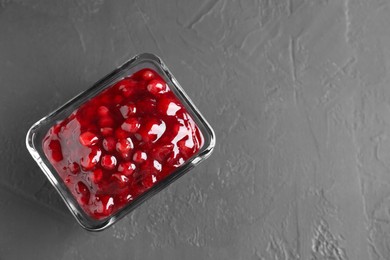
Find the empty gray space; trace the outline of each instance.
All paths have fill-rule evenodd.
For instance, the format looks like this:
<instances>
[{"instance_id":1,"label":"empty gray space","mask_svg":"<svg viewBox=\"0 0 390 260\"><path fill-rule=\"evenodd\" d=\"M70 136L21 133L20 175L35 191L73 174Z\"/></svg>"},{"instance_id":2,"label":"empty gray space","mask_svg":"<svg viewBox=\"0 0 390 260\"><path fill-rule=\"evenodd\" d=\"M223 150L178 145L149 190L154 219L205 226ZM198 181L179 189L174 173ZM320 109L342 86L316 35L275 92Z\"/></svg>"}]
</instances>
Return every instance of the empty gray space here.
<instances>
[{"instance_id":1,"label":"empty gray space","mask_svg":"<svg viewBox=\"0 0 390 260\"><path fill-rule=\"evenodd\" d=\"M330 1L280 0L271 1L249 0L226 1L222 0L103 1L0 0L0 259L192 259L331 260L385 260L390 258L390 2L359 0ZM133 56L145 52L151 52L161 57L216 131L217 145L211 157L109 229L98 233L87 232L78 225L25 148L25 134L32 124L89 86Z\"/></svg>"}]
</instances>

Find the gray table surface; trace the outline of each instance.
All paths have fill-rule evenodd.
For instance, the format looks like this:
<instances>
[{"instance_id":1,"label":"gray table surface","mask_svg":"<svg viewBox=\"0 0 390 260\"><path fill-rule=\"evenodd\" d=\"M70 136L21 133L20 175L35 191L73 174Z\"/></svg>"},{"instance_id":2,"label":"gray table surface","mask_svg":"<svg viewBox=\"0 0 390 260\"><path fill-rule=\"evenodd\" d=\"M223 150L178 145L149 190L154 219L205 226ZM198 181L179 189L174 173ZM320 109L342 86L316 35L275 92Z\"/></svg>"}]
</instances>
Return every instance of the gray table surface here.
<instances>
[{"instance_id":1,"label":"gray table surface","mask_svg":"<svg viewBox=\"0 0 390 260\"><path fill-rule=\"evenodd\" d=\"M0 7L0 235L0 259L232 259L375 260L390 259L390 2L385 0L306 1L302 0L227 0L103 1L0 0ZM216 131L217 145L211 158L180 179L109 229L99 233L86 232L78 225L25 148L25 134L34 122L89 86L136 53L153 52L163 59Z\"/></svg>"}]
</instances>

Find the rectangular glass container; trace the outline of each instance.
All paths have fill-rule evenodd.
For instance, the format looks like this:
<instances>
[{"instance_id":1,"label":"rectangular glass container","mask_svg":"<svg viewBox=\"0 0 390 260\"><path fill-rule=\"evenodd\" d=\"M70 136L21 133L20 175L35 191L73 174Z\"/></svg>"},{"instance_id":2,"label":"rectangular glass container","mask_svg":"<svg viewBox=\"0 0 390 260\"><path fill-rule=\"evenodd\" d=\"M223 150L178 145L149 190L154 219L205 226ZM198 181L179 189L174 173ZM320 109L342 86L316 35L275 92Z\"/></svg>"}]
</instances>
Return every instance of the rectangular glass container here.
<instances>
[{"instance_id":1,"label":"rectangular glass container","mask_svg":"<svg viewBox=\"0 0 390 260\"><path fill-rule=\"evenodd\" d=\"M164 188L176 179L208 157L211 153L215 144L215 135L213 130L187 95L160 58L152 54L145 53L138 55L131 59L96 83L92 87L81 93L48 115L44 117L32 126L27 133L26 141L26 145L30 153L39 166L60 195L71 212L83 228L92 231L100 231L110 226L130 212L146 200ZM53 164L46 155L43 145L43 141L47 135L49 130L75 113L81 106L95 97L99 96L104 90L108 89L123 79L130 76L143 69L150 69L158 74L167 84L169 88L181 103L193 120L201 133L202 139L202 144L196 154L194 154L167 176L162 179L117 211L106 217L98 219L93 217L85 212L79 202L69 189Z\"/></svg>"}]
</instances>

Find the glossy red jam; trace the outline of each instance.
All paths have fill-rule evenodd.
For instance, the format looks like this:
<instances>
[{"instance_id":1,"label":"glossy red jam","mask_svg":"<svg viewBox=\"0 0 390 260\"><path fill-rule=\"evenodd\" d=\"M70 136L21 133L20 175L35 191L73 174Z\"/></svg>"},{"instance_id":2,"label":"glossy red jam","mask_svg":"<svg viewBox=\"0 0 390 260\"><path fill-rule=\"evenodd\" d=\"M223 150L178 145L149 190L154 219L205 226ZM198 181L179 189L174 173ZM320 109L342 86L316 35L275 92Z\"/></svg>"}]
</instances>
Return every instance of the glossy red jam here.
<instances>
[{"instance_id":1,"label":"glossy red jam","mask_svg":"<svg viewBox=\"0 0 390 260\"><path fill-rule=\"evenodd\" d=\"M86 213L95 219L103 219L110 216L127 205L173 172L190 158L197 153L203 144L203 137L198 127L183 105L170 89L164 79L151 69L143 69L119 81L85 103L71 114L68 118L50 128L43 141L43 148L45 154L80 205Z\"/></svg>"}]
</instances>

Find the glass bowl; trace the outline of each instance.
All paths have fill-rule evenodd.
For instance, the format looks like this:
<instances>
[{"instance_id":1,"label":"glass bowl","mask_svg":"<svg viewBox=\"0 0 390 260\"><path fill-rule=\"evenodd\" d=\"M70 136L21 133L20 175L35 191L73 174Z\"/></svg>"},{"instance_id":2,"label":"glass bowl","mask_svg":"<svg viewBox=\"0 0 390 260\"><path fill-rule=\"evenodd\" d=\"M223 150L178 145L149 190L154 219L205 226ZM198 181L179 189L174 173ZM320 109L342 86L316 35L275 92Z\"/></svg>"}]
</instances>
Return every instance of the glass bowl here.
<instances>
[{"instance_id":1,"label":"glass bowl","mask_svg":"<svg viewBox=\"0 0 390 260\"><path fill-rule=\"evenodd\" d=\"M83 228L92 231L100 231L115 223L142 203L209 156L215 146L215 133L159 57L146 53L134 57L96 83L92 87L81 93L33 125L27 133L26 145L31 155L60 195L71 212Z\"/></svg>"}]
</instances>

